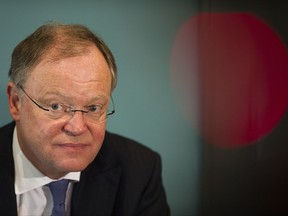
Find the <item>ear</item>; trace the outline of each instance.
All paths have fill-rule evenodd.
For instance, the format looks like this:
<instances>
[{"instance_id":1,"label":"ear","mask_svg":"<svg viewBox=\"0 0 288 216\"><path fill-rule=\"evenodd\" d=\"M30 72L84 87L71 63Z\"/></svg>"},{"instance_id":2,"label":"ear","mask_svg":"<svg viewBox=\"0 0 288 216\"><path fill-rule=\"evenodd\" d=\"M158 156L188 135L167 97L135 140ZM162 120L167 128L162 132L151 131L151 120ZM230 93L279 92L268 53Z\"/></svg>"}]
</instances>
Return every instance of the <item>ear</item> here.
<instances>
[{"instance_id":1,"label":"ear","mask_svg":"<svg viewBox=\"0 0 288 216\"><path fill-rule=\"evenodd\" d=\"M9 82L7 88L8 100L9 110L11 115L15 121L18 121L20 118L20 102L19 93L15 84L11 82Z\"/></svg>"}]
</instances>

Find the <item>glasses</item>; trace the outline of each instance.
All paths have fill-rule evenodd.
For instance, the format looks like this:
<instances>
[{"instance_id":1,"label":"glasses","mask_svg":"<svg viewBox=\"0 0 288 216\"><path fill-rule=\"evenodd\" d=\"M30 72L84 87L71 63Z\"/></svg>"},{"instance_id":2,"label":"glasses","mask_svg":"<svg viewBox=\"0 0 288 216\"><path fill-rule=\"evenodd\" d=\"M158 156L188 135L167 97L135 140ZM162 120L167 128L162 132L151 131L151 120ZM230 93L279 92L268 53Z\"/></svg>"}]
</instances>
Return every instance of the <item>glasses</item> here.
<instances>
[{"instance_id":1,"label":"glasses","mask_svg":"<svg viewBox=\"0 0 288 216\"><path fill-rule=\"evenodd\" d=\"M111 110L108 106L108 110L104 105L92 105L82 109L75 109L74 107L63 104L62 103L54 102L46 106L42 105L38 102L29 96L25 91L22 86L19 86L20 88L27 97L39 108L47 112L49 112L49 117L53 119L57 119L61 118L65 116L73 116L76 112L80 112L84 114L90 122L97 123L104 122L108 117L109 116L114 114L115 113L115 109L114 102L112 96L110 96L111 100L110 104L113 108Z\"/></svg>"}]
</instances>

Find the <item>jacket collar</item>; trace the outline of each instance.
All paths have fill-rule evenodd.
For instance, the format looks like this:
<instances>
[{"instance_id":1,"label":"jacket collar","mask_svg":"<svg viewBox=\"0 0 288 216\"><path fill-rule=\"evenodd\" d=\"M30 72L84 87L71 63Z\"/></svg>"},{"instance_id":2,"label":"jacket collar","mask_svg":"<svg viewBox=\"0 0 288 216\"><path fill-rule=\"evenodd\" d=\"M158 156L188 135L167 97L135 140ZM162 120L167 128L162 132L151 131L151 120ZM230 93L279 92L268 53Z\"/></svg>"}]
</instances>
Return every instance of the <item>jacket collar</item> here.
<instances>
[{"instance_id":1,"label":"jacket collar","mask_svg":"<svg viewBox=\"0 0 288 216\"><path fill-rule=\"evenodd\" d=\"M113 149L111 149L110 142L108 142L109 137L109 133L106 133L106 137L103 144L101 149L93 162L81 173L80 182L76 183L74 187L72 198L72 204L71 215L95 215L95 211L101 215L111 215L112 213L114 204L116 199L116 195L118 191L122 172L122 169L116 155L113 153Z\"/></svg>"}]
</instances>

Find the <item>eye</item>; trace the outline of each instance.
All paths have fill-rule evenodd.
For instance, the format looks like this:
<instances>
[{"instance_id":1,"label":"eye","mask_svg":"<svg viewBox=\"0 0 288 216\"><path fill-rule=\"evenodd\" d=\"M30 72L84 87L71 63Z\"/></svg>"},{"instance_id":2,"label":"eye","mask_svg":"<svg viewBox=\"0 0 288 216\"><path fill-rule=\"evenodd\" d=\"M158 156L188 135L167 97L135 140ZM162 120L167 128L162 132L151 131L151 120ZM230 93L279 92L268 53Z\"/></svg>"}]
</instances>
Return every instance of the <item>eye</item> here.
<instances>
[{"instance_id":1,"label":"eye","mask_svg":"<svg viewBox=\"0 0 288 216\"><path fill-rule=\"evenodd\" d=\"M51 109L54 111L61 111L63 108L64 107L60 104L58 103L54 103L50 105Z\"/></svg>"},{"instance_id":2,"label":"eye","mask_svg":"<svg viewBox=\"0 0 288 216\"><path fill-rule=\"evenodd\" d=\"M98 105L92 105L88 107L88 111L91 113L97 113L95 114L100 113L101 113L102 109L102 106Z\"/></svg>"}]
</instances>

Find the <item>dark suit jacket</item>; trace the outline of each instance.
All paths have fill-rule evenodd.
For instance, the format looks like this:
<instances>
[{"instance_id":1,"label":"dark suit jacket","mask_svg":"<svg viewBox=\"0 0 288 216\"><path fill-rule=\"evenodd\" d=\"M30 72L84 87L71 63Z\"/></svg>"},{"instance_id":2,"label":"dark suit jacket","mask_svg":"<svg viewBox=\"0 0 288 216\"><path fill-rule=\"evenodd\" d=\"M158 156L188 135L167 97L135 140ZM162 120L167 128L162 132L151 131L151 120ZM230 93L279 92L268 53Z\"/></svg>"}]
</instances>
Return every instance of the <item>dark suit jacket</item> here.
<instances>
[{"instance_id":1,"label":"dark suit jacket","mask_svg":"<svg viewBox=\"0 0 288 216\"><path fill-rule=\"evenodd\" d=\"M75 184L72 197L72 202L71 215L95 215L100 216L113 215L126 216L133 215L162 216L170 214L161 180L161 167L160 156L156 153L136 142L120 136L106 132L105 140L102 147L95 160L81 173L80 182ZM12 123L0 128L0 214L11 215L17 215L16 197L14 187L14 164L12 152L12 141L13 129L16 123Z\"/></svg>"}]
</instances>

